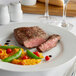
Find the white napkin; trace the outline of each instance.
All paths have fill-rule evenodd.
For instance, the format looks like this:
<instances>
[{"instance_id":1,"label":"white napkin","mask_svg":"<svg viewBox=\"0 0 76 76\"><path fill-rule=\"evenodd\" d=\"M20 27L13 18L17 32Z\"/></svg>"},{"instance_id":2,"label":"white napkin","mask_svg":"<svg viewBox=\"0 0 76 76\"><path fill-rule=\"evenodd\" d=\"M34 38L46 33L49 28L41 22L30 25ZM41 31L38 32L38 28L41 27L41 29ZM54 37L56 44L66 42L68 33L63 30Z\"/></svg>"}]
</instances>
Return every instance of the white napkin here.
<instances>
[{"instance_id":1,"label":"white napkin","mask_svg":"<svg viewBox=\"0 0 76 76\"><path fill-rule=\"evenodd\" d=\"M71 75L74 71L74 69L76 61L76 57L74 57L74 58L60 66L56 68L51 71L49 71L44 75L47 76L71 76Z\"/></svg>"},{"instance_id":2,"label":"white napkin","mask_svg":"<svg viewBox=\"0 0 76 76\"><path fill-rule=\"evenodd\" d=\"M0 0L0 5L6 5L12 3L19 2L21 0Z\"/></svg>"}]
</instances>

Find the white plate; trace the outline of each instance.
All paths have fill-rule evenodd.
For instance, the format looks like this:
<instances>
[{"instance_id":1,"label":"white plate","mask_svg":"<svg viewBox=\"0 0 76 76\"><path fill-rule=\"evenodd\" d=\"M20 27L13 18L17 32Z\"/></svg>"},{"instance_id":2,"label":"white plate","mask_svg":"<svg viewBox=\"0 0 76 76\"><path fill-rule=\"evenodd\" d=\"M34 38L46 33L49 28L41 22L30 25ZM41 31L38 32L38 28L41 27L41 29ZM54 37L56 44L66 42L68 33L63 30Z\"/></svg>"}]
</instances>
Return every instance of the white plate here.
<instances>
[{"instance_id":1,"label":"white plate","mask_svg":"<svg viewBox=\"0 0 76 76\"><path fill-rule=\"evenodd\" d=\"M58 27L45 24L37 23L32 23L28 22L30 23L25 23L13 24L5 26L1 26L0 29L0 44L4 44L7 39L11 39L11 43L10 44L16 45L21 47L21 46L17 44L13 35L13 30L18 27L22 27L22 26L24 27L29 26L27 27L34 26L38 26L42 28L46 33L51 34L59 34L61 36L61 40L56 47L47 52L43 54L44 56L48 55L52 55L53 56L50 61L44 62L46 61L42 61L42 63L36 65L24 66L12 64L10 63L0 62L0 69L11 71L22 72L28 72L43 71L51 69L49 70L51 70L56 67L63 64L73 58L76 54L76 37L74 35L67 31L63 29ZM32 49L31 51L35 50L36 49Z\"/></svg>"}]
</instances>

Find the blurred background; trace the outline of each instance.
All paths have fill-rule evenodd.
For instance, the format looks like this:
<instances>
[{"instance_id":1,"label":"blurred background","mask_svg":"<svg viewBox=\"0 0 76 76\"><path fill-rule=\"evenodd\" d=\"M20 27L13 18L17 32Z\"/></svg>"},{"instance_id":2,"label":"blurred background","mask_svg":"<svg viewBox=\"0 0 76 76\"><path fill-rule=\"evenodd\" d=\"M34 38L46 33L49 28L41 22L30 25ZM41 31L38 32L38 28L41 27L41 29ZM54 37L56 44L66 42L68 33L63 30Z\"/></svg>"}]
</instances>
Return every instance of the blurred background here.
<instances>
[{"instance_id":1,"label":"blurred background","mask_svg":"<svg viewBox=\"0 0 76 76\"><path fill-rule=\"evenodd\" d=\"M33 13L33 14L44 14L45 11L45 0L28 0L28 3L27 0L21 0L21 4L22 4L22 9L24 13ZM57 15L57 16L61 16L64 13L62 12L63 11L63 0L49 0L49 13L50 15ZM68 5L67 5L67 16L74 16L75 17L76 16L76 0L69 0ZM30 2L31 1L31 3ZM34 1L32 2L32 1ZM24 1L25 1L25 2ZM36 1L36 2L35 2ZM33 3L34 2L34 3Z\"/></svg>"}]
</instances>

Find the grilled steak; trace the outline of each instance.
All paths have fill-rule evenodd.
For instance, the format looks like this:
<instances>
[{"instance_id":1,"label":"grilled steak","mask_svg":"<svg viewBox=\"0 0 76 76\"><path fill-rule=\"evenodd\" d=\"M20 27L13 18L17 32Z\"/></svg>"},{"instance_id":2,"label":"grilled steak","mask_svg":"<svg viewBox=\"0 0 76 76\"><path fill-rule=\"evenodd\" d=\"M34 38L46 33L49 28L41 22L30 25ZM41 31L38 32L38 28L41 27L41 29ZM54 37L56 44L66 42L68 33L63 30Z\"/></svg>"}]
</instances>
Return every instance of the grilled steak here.
<instances>
[{"instance_id":1,"label":"grilled steak","mask_svg":"<svg viewBox=\"0 0 76 76\"><path fill-rule=\"evenodd\" d=\"M42 29L37 26L33 26L35 27L24 27L16 28L14 31L14 35L18 43L25 46L27 48L32 48L37 47L41 44L46 41L47 35Z\"/></svg>"},{"instance_id":2,"label":"grilled steak","mask_svg":"<svg viewBox=\"0 0 76 76\"><path fill-rule=\"evenodd\" d=\"M55 34L53 35L51 35L47 40L47 41L42 44L37 48L39 50L37 51L43 52L47 51L51 49L56 46L59 40L60 40L60 36Z\"/></svg>"}]
</instances>

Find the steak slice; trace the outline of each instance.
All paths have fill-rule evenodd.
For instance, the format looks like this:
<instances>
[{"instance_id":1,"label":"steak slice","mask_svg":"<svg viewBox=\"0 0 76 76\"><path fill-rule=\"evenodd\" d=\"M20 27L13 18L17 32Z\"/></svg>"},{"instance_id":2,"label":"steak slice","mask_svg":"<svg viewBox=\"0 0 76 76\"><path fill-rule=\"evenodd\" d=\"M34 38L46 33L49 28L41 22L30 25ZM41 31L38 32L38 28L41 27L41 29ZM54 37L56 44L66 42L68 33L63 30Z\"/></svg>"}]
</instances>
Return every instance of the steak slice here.
<instances>
[{"instance_id":1,"label":"steak slice","mask_svg":"<svg viewBox=\"0 0 76 76\"><path fill-rule=\"evenodd\" d=\"M37 51L43 52L47 51L51 49L56 46L58 42L61 38L59 35L54 34L50 36L47 41L46 41L37 48L39 50Z\"/></svg>"},{"instance_id":2,"label":"steak slice","mask_svg":"<svg viewBox=\"0 0 76 76\"><path fill-rule=\"evenodd\" d=\"M27 48L32 48L37 47L41 44L46 41L47 35L42 29L37 26L33 26L35 27L24 27L16 28L14 31L14 35L18 43L25 46Z\"/></svg>"}]
</instances>

